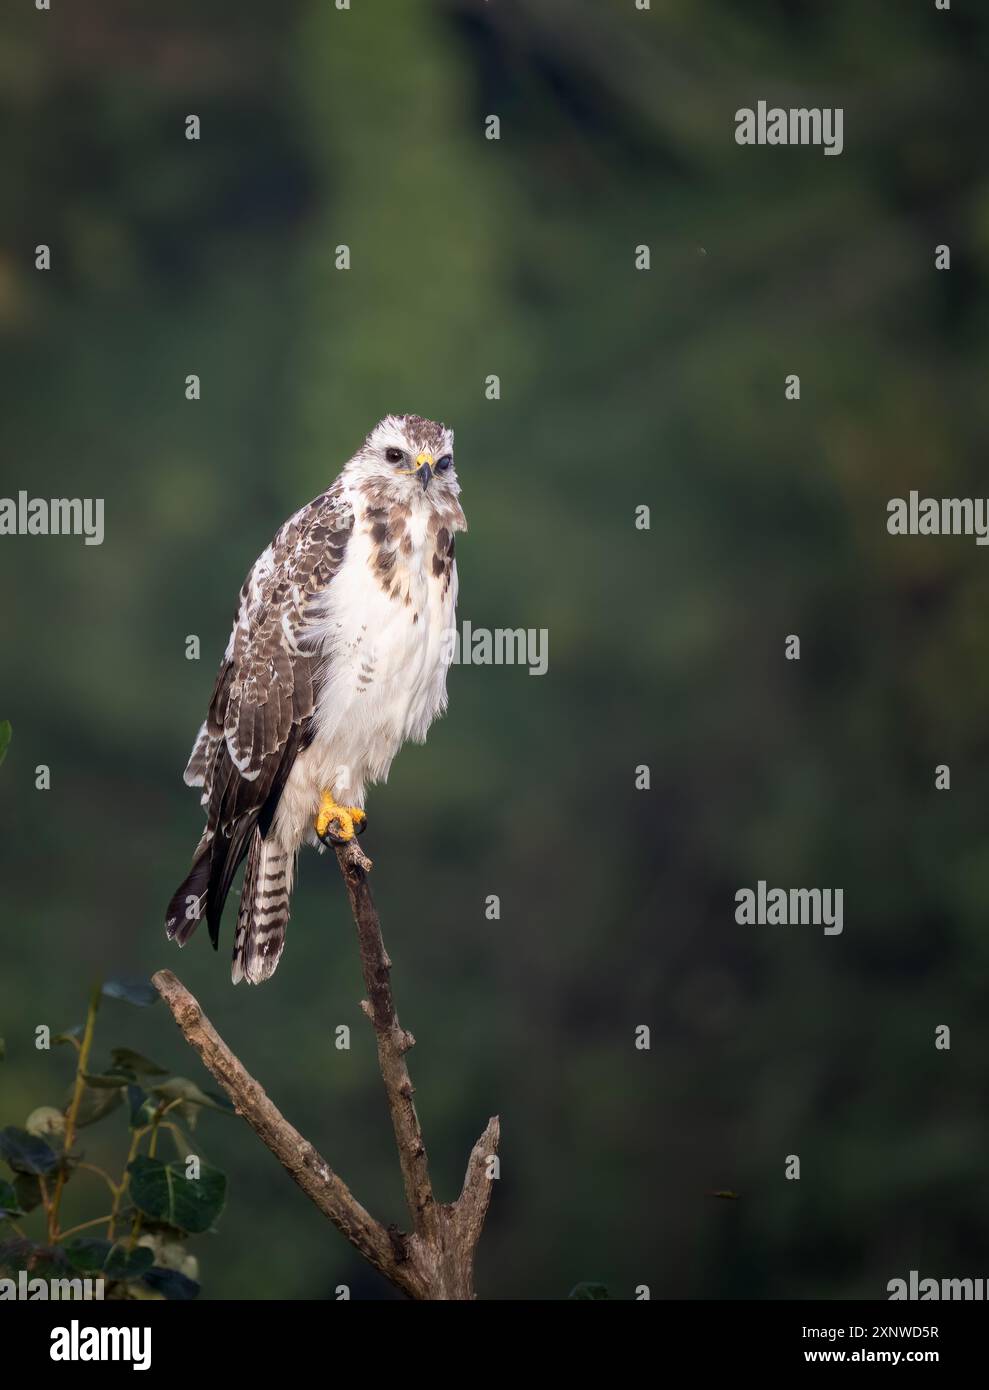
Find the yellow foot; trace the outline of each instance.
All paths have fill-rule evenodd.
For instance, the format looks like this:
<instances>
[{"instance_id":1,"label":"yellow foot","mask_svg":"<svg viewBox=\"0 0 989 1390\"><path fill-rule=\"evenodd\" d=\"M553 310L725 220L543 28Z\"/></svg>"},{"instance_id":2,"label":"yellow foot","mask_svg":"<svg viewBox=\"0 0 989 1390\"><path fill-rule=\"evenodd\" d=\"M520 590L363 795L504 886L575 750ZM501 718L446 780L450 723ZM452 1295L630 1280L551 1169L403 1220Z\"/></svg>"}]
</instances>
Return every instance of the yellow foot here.
<instances>
[{"instance_id":1,"label":"yellow foot","mask_svg":"<svg viewBox=\"0 0 989 1390\"><path fill-rule=\"evenodd\" d=\"M319 808L314 825L316 836L324 843L343 844L362 834L367 824L366 814L361 808L338 805L329 792L324 792L321 797Z\"/></svg>"}]
</instances>

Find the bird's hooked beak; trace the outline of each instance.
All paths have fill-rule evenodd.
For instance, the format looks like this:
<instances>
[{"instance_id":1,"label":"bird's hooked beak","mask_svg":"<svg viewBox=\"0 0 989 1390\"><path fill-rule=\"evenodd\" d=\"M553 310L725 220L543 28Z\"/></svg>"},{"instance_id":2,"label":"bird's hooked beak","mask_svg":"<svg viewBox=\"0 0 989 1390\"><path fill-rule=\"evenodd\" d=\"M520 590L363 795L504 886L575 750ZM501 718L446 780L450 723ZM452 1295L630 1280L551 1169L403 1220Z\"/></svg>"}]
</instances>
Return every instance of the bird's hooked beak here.
<instances>
[{"instance_id":1,"label":"bird's hooked beak","mask_svg":"<svg viewBox=\"0 0 989 1390\"><path fill-rule=\"evenodd\" d=\"M417 456L415 465L416 471L420 478L424 492L428 488L432 475L432 470L434 462L434 457L432 453L428 451L422 451Z\"/></svg>"}]
</instances>

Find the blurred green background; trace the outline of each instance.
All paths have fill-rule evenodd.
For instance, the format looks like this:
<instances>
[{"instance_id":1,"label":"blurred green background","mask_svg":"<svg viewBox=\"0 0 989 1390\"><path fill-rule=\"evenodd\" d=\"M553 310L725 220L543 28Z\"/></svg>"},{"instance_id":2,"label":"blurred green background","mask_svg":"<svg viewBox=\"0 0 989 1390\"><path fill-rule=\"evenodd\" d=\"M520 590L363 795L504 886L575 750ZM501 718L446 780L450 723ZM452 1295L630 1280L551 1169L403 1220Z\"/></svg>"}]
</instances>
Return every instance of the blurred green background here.
<instances>
[{"instance_id":1,"label":"blurred green background","mask_svg":"<svg viewBox=\"0 0 989 1390\"><path fill-rule=\"evenodd\" d=\"M989 17L893 2L699 1L443 2L154 3L95 2L6 13L1 51L3 495L105 497L107 540L2 538L0 712L15 734L3 771L0 1122L61 1097L71 1058L33 1050L33 1028L78 1023L93 976L175 968L254 1075L381 1219L403 1222L402 1192L359 979L355 938L335 864L305 851L285 958L273 982L256 991L229 985L230 906L217 958L202 933L182 955L165 941L161 915L198 839L201 811L180 775L208 699L243 574L286 515L325 487L381 414L412 411L452 424L470 531L459 546L462 620L550 630L550 669L454 667L448 714L370 798L369 850L402 1021L419 1040L410 1062L439 1195L451 1200L488 1114L503 1117L502 1173L477 1259L480 1297L551 1299L590 1279L626 1299L644 1282L656 1297L879 1297L898 1274L981 1275L987 1260L989 874L985 830L989 692L987 553L970 538L888 538L885 502L910 491L984 496L989 186L982 125ZM205 1297L390 1296L238 1122L206 1118L204 1152L230 1173L230 1200L218 1234L198 1242ZM845 108L845 153L736 147L733 112L758 101ZM845 934L735 924L734 892L758 881L845 889ZM106 1004L100 1032L205 1081L166 1012ZM52 245L53 271L33 270L36 243ZM951 244L951 272L934 271L935 244ZM951 765L952 790L934 791L935 764ZM952 1051L934 1051L934 1027L952 1026ZM782 659L788 633L803 639L799 664ZM52 791L33 789L37 764L52 766ZM784 1181L785 1155L801 1155L801 1181ZM332 1046L337 1024L353 1027L351 1052ZM202 376L202 400L185 401L186 374ZM801 374L802 400L783 399L789 372ZM202 140L183 138L187 114L201 116ZM489 113L501 116L501 141L482 138ZM202 661L185 660L186 635L202 638ZM652 1027L651 1051L634 1050L638 1024ZM651 271L634 270L638 244L651 246ZM651 790L635 790L636 765L651 766ZM352 270L333 268L339 243L351 247ZM87 1140L97 1162L114 1127Z\"/></svg>"}]
</instances>

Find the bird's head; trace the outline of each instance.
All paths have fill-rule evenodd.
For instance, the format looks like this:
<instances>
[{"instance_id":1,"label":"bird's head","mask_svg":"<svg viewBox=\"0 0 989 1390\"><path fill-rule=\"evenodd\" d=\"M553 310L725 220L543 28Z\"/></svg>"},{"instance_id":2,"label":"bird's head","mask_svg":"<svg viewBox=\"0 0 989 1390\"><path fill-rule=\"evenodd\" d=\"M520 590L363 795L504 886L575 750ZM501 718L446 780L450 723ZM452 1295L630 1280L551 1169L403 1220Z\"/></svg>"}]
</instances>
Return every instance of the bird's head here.
<instances>
[{"instance_id":1,"label":"bird's head","mask_svg":"<svg viewBox=\"0 0 989 1390\"><path fill-rule=\"evenodd\" d=\"M442 424L413 415L389 415L379 422L368 436L352 462L363 480L384 485L389 494L409 500L416 498L438 500L457 496L459 492L453 457L453 431Z\"/></svg>"}]
</instances>

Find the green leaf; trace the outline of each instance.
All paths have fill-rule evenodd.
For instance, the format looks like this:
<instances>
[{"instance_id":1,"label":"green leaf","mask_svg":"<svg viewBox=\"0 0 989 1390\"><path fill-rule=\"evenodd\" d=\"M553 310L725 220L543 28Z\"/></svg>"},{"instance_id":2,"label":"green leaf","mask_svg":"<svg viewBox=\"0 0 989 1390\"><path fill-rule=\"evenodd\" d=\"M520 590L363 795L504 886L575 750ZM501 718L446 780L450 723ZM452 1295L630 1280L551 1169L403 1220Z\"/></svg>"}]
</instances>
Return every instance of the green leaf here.
<instances>
[{"instance_id":1,"label":"green leaf","mask_svg":"<svg viewBox=\"0 0 989 1390\"><path fill-rule=\"evenodd\" d=\"M84 1073L84 1079L87 1086L96 1089L104 1089L111 1090L124 1088L134 1079L130 1074L122 1072L108 1071L103 1073Z\"/></svg>"},{"instance_id":2,"label":"green leaf","mask_svg":"<svg viewBox=\"0 0 989 1390\"><path fill-rule=\"evenodd\" d=\"M126 1071L136 1075L168 1075L168 1069L162 1067L141 1054L128 1048L113 1048L111 1071Z\"/></svg>"},{"instance_id":3,"label":"green leaf","mask_svg":"<svg viewBox=\"0 0 989 1390\"><path fill-rule=\"evenodd\" d=\"M0 721L0 765L4 761L12 738L12 726L9 720Z\"/></svg>"},{"instance_id":4,"label":"green leaf","mask_svg":"<svg viewBox=\"0 0 989 1390\"><path fill-rule=\"evenodd\" d=\"M574 1286L567 1298L571 1300L610 1300L610 1295L606 1286L600 1283L588 1282L581 1282Z\"/></svg>"},{"instance_id":5,"label":"green leaf","mask_svg":"<svg viewBox=\"0 0 989 1390\"><path fill-rule=\"evenodd\" d=\"M62 1247L39 1244L29 1239L15 1239L0 1245L0 1267L14 1272L24 1270L33 1277L44 1278L63 1277L70 1271Z\"/></svg>"},{"instance_id":6,"label":"green leaf","mask_svg":"<svg viewBox=\"0 0 989 1390\"><path fill-rule=\"evenodd\" d=\"M35 1245L33 1249L28 1255L24 1268L34 1277L47 1279L65 1276L69 1271L64 1252L60 1246Z\"/></svg>"},{"instance_id":7,"label":"green leaf","mask_svg":"<svg viewBox=\"0 0 989 1390\"><path fill-rule=\"evenodd\" d=\"M65 1253L73 1268L84 1274L104 1274L108 1279L128 1281L142 1277L153 1266L154 1256L152 1250L139 1246L130 1251L125 1242L113 1242L103 1239L78 1236L72 1239L65 1245Z\"/></svg>"},{"instance_id":8,"label":"green leaf","mask_svg":"<svg viewBox=\"0 0 989 1390\"><path fill-rule=\"evenodd\" d=\"M28 1213L34 1210L42 1204L42 1195L40 1182L38 1176L26 1174L19 1174L15 1176L13 1185L16 1198L23 1212Z\"/></svg>"},{"instance_id":9,"label":"green leaf","mask_svg":"<svg viewBox=\"0 0 989 1390\"><path fill-rule=\"evenodd\" d=\"M21 1206L13 1184L0 1179L0 1220L23 1216L25 1212Z\"/></svg>"},{"instance_id":10,"label":"green leaf","mask_svg":"<svg viewBox=\"0 0 989 1390\"><path fill-rule=\"evenodd\" d=\"M156 1220L141 1212L134 1206L125 1201L118 1214L118 1223L121 1230L131 1228L135 1219L140 1215L142 1234L140 1243L144 1242L145 1237L164 1237L175 1243L186 1241L189 1232ZM156 1263L165 1263L155 1249ZM180 1165L183 1171L185 1165Z\"/></svg>"},{"instance_id":11,"label":"green leaf","mask_svg":"<svg viewBox=\"0 0 989 1390\"><path fill-rule=\"evenodd\" d=\"M199 1179L185 1178L185 1164L167 1163L140 1154L128 1167L130 1178L129 1190L131 1199L138 1209L153 1220L165 1223L185 1232L200 1233L208 1231L223 1209L226 1193L226 1178L223 1172L202 1163Z\"/></svg>"},{"instance_id":12,"label":"green leaf","mask_svg":"<svg viewBox=\"0 0 989 1390\"><path fill-rule=\"evenodd\" d=\"M36 1250L40 1248L31 1239L17 1238L0 1244L0 1269L16 1272L22 1269L28 1269Z\"/></svg>"},{"instance_id":13,"label":"green leaf","mask_svg":"<svg viewBox=\"0 0 989 1390\"><path fill-rule=\"evenodd\" d=\"M235 1113L233 1105L224 1097L203 1091L195 1082L183 1077L174 1077L150 1088L152 1093L170 1101L179 1099L188 1104L229 1114Z\"/></svg>"},{"instance_id":14,"label":"green leaf","mask_svg":"<svg viewBox=\"0 0 989 1390\"><path fill-rule=\"evenodd\" d=\"M146 1091L135 1083L126 1086L126 1095L129 1111L129 1125L131 1129L141 1128L150 1123L157 1107L155 1102L148 1096Z\"/></svg>"},{"instance_id":15,"label":"green leaf","mask_svg":"<svg viewBox=\"0 0 989 1390\"><path fill-rule=\"evenodd\" d=\"M149 1006L158 1003L159 995L152 985L145 980L132 978L118 978L105 981L102 987L102 992L105 996L122 1000L141 1007Z\"/></svg>"},{"instance_id":16,"label":"green leaf","mask_svg":"<svg viewBox=\"0 0 989 1390\"><path fill-rule=\"evenodd\" d=\"M59 1156L42 1138L30 1134L27 1130L10 1126L0 1131L0 1156L15 1173L38 1174L48 1174L58 1166Z\"/></svg>"},{"instance_id":17,"label":"green leaf","mask_svg":"<svg viewBox=\"0 0 989 1390\"><path fill-rule=\"evenodd\" d=\"M179 1160L184 1164L185 1159L190 1155L199 1156L199 1151L190 1138L170 1116L171 1125L168 1131L172 1139Z\"/></svg>"},{"instance_id":18,"label":"green leaf","mask_svg":"<svg viewBox=\"0 0 989 1390\"><path fill-rule=\"evenodd\" d=\"M81 1128L94 1124L112 1112L122 1104L124 1093L124 1082L118 1079L115 1090L104 1087L91 1088L88 1083L83 1091L77 1115L77 1126Z\"/></svg>"},{"instance_id":19,"label":"green leaf","mask_svg":"<svg viewBox=\"0 0 989 1390\"><path fill-rule=\"evenodd\" d=\"M188 1300L197 1297L200 1291L200 1284L175 1270L155 1266L144 1274L143 1282L155 1292L163 1295L167 1300Z\"/></svg>"},{"instance_id":20,"label":"green leaf","mask_svg":"<svg viewBox=\"0 0 989 1390\"><path fill-rule=\"evenodd\" d=\"M69 1029L62 1032L55 1036L52 1040L54 1043L60 1045L73 1043L81 1039L84 1028L83 1024L78 1024Z\"/></svg>"}]
</instances>

